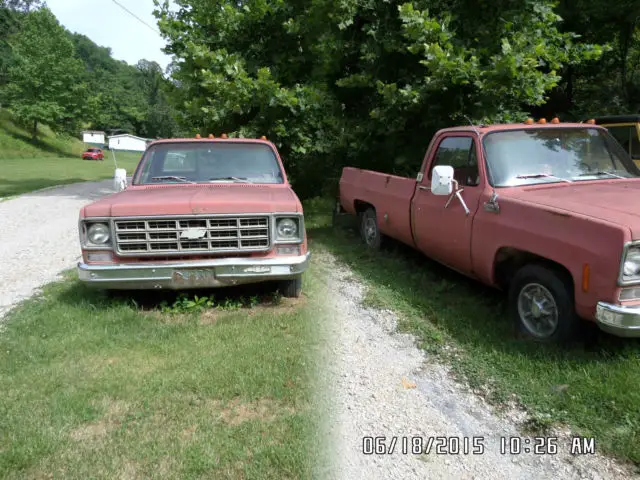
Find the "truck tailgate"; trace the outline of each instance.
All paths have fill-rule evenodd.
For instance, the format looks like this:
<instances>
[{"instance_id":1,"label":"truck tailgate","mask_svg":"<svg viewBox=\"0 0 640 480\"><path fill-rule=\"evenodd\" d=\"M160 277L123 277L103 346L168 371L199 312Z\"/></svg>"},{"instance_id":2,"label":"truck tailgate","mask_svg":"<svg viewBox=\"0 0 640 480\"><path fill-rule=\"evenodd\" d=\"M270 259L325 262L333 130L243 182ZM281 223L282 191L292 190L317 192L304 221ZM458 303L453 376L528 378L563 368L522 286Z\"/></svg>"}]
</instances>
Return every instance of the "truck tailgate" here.
<instances>
[{"instance_id":1,"label":"truck tailgate","mask_svg":"<svg viewBox=\"0 0 640 480\"><path fill-rule=\"evenodd\" d=\"M401 177L368 170L359 169L351 167L344 167L340 181L340 202L344 210L352 214L357 214L363 204L372 205L376 210L380 231L386 235L413 246L410 215L410 203L415 191L416 181L412 178Z\"/></svg>"}]
</instances>

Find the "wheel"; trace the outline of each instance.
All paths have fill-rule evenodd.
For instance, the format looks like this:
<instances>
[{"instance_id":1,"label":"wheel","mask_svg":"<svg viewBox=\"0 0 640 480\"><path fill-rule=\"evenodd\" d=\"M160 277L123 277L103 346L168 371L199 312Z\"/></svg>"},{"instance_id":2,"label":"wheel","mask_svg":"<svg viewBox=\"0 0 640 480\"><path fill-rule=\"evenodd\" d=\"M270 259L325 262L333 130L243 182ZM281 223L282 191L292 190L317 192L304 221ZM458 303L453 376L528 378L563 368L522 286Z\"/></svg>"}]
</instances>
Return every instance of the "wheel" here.
<instances>
[{"instance_id":1,"label":"wheel","mask_svg":"<svg viewBox=\"0 0 640 480\"><path fill-rule=\"evenodd\" d=\"M367 246L373 249L380 249L384 241L384 236L380 231L378 225L376 213L375 209L369 207L360 217L361 220L360 225L361 236Z\"/></svg>"},{"instance_id":2,"label":"wheel","mask_svg":"<svg viewBox=\"0 0 640 480\"><path fill-rule=\"evenodd\" d=\"M301 295L302 287L302 277L299 275L292 279L288 280L282 281L279 289L283 296L289 298L297 298Z\"/></svg>"},{"instance_id":3,"label":"wheel","mask_svg":"<svg viewBox=\"0 0 640 480\"><path fill-rule=\"evenodd\" d=\"M572 284L567 275L541 265L531 264L525 266L518 270L510 284L508 306L512 318L518 326L521 332L530 339L541 342L565 342L573 338L577 330L579 320L575 311Z\"/></svg>"}]
</instances>

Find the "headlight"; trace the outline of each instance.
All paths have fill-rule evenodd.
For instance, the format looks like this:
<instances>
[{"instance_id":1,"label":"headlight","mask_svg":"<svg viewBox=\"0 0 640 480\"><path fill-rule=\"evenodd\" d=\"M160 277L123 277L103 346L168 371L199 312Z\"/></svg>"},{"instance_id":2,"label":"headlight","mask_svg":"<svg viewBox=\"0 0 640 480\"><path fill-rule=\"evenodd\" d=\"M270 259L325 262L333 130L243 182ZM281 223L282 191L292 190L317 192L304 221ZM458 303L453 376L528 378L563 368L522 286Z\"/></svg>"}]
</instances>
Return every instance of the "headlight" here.
<instances>
[{"instance_id":1,"label":"headlight","mask_svg":"<svg viewBox=\"0 0 640 480\"><path fill-rule=\"evenodd\" d=\"M301 233L300 220L297 218L280 218L276 220L276 241L301 241Z\"/></svg>"},{"instance_id":2,"label":"headlight","mask_svg":"<svg viewBox=\"0 0 640 480\"><path fill-rule=\"evenodd\" d=\"M629 282L637 280L640 280L640 246L632 246L627 249L624 261L622 267L622 282Z\"/></svg>"},{"instance_id":3,"label":"headlight","mask_svg":"<svg viewBox=\"0 0 640 480\"><path fill-rule=\"evenodd\" d=\"M87 237L90 243L97 245L102 245L107 243L110 239L110 231L108 225L100 223L97 223L90 226L87 233Z\"/></svg>"},{"instance_id":4,"label":"headlight","mask_svg":"<svg viewBox=\"0 0 640 480\"><path fill-rule=\"evenodd\" d=\"M298 226L296 221L290 218L278 219L277 228L278 238L283 239L287 239L296 238L298 231Z\"/></svg>"}]
</instances>

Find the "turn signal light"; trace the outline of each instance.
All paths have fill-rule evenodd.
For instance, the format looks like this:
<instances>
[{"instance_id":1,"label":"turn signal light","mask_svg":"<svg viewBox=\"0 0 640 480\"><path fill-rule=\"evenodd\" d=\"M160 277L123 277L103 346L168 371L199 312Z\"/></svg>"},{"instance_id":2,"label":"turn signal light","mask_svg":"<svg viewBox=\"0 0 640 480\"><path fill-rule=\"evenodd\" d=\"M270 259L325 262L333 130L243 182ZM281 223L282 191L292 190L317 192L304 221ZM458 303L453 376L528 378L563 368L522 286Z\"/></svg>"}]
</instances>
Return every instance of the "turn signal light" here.
<instances>
[{"instance_id":1,"label":"turn signal light","mask_svg":"<svg viewBox=\"0 0 640 480\"><path fill-rule=\"evenodd\" d=\"M544 118L540 118L537 123L540 124L546 124L547 122L548 121Z\"/></svg>"},{"instance_id":2,"label":"turn signal light","mask_svg":"<svg viewBox=\"0 0 640 480\"><path fill-rule=\"evenodd\" d=\"M582 277L582 290L583 292L587 292L589 288L590 276L590 265L585 263L583 266Z\"/></svg>"},{"instance_id":3,"label":"turn signal light","mask_svg":"<svg viewBox=\"0 0 640 480\"><path fill-rule=\"evenodd\" d=\"M552 124L559 124L560 122L559 118L558 117L554 117L551 121Z\"/></svg>"}]
</instances>

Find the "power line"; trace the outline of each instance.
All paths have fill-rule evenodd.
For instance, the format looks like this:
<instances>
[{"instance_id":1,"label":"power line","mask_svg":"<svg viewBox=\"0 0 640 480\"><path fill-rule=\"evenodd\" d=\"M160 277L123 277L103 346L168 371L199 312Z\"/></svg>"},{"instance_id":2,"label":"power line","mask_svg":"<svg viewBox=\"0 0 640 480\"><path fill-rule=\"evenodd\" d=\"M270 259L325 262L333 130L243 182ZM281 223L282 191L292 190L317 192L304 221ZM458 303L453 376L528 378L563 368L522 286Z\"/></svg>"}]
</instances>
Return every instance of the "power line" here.
<instances>
[{"instance_id":1,"label":"power line","mask_svg":"<svg viewBox=\"0 0 640 480\"><path fill-rule=\"evenodd\" d=\"M161 34L158 30L151 26L146 22L139 17L117 1L118 0L112 0L113 2L114 3L124 10L150 29L159 35L161 35Z\"/></svg>"}]
</instances>

